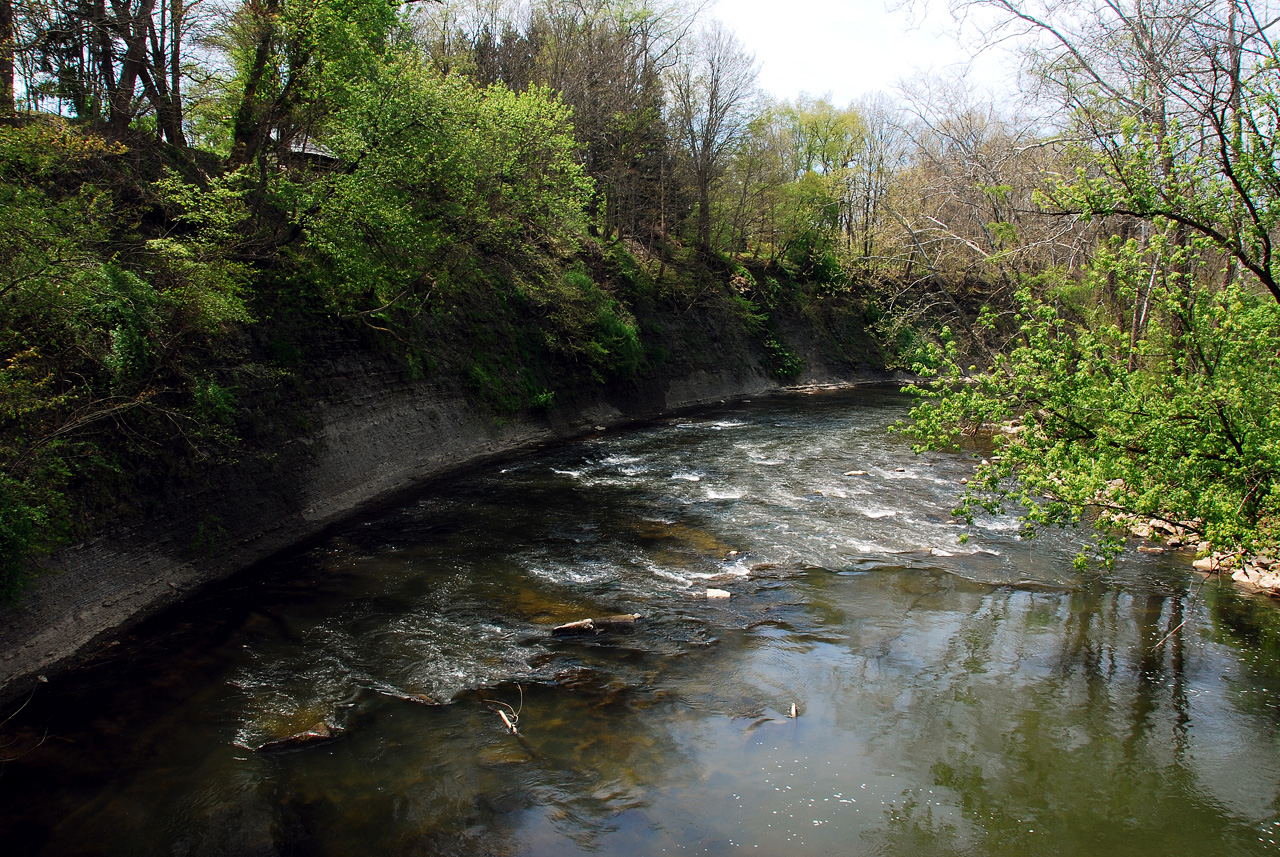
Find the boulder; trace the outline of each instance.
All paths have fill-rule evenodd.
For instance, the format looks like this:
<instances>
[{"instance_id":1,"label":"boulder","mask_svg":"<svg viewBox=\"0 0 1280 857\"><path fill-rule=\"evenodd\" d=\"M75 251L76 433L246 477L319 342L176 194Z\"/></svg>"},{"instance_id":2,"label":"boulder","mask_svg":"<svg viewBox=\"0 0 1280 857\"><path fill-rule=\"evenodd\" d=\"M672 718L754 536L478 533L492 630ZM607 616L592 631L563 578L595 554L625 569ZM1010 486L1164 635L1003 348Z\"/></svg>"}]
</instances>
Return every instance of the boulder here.
<instances>
[{"instance_id":1,"label":"boulder","mask_svg":"<svg viewBox=\"0 0 1280 857\"><path fill-rule=\"evenodd\" d=\"M1261 573L1247 566L1239 569L1232 574L1232 580L1237 583L1249 587L1257 588L1261 578Z\"/></svg>"}]
</instances>

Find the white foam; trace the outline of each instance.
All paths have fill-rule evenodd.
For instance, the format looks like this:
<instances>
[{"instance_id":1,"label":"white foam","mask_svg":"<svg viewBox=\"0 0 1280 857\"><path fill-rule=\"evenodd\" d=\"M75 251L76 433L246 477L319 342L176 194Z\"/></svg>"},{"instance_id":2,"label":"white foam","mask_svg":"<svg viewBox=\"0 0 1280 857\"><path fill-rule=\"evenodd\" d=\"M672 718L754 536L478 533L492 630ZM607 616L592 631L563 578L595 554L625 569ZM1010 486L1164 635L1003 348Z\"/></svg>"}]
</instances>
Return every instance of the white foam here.
<instances>
[{"instance_id":1,"label":"white foam","mask_svg":"<svg viewBox=\"0 0 1280 857\"><path fill-rule=\"evenodd\" d=\"M597 583L607 579L613 574L613 567L604 563L582 563L578 564L557 564L549 567L536 565L528 567L531 573L541 578L557 582L568 582L576 584L588 584Z\"/></svg>"}]
</instances>

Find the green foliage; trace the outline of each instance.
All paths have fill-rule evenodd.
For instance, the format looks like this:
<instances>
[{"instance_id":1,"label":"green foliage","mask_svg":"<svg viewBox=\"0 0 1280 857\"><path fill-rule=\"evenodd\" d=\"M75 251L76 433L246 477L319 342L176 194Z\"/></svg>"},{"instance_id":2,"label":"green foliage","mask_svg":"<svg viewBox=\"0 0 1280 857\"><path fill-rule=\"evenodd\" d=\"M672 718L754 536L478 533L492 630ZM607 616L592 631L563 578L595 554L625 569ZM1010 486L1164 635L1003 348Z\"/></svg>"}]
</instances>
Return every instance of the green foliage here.
<instances>
[{"instance_id":1,"label":"green foliage","mask_svg":"<svg viewBox=\"0 0 1280 857\"><path fill-rule=\"evenodd\" d=\"M229 426L234 421L236 405L236 396L234 391L221 385L215 379L206 379L196 383L192 391L194 411L198 419L205 423Z\"/></svg>"},{"instance_id":2,"label":"green foliage","mask_svg":"<svg viewBox=\"0 0 1280 857\"><path fill-rule=\"evenodd\" d=\"M636 372L643 356L643 349L635 323L624 317L622 308L614 301L602 302L597 310L596 325L596 334L591 343L591 359L597 367L617 376L630 376Z\"/></svg>"},{"instance_id":3,"label":"green foliage","mask_svg":"<svg viewBox=\"0 0 1280 857\"><path fill-rule=\"evenodd\" d=\"M1260 66L1254 75L1241 81L1226 118L1212 122L1209 145L1205 145L1202 128L1183 129L1176 121L1156 126L1128 116L1119 122L1119 133L1104 142L1101 152L1080 148L1074 154L1081 164L1076 173L1053 181L1046 196L1055 204L1094 218L1120 213L1147 219L1165 218L1211 242L1258 279L1280 301L1280 262L1274 255L1272 240L1280 221L1280 81L1273 61Z\"/></svg>"},{"instance_id":4,"label":"green foliage","mask_svg":"<svg viewBox=\"0 0 1280 857\"><path fill-rule=\"evenodd\" d=\"M789 350L776 334L771 333L765 339L763 343L766 353L764 365L781 380L791 380L799 376L804 367L804 360L793 352Z\"/></svg>"},{"instance_id":5,"label":"green foliage","mask_svg":"<svg viewBox=\"0 0 1280 857\"><path fill-rule=\"evenodd\" d=\"M962 508L1002 509L1008 500L1020 506L1028 524L1074 524L1087 518L1106 530L1109 520L1128 515L1181 523L1222 549L1271 550L1280 542L1280 419L1280 287L1271 241L1280 222L1280 171L1277 167L1277 76L1270 62L1247 69L1220 108L1180 114L1193 128L1169 117L1108 115L1106 127L1117 129L1066 151L1076 168L1049 175L1040 201L1099 222L1102 232L1082 273L1046 271L1022 279L1020 329L1011 346L986 373L964 373L956 348L947 351L936 382L913 413L912 433L925 446L944 445L963 433L994 432L999 454L980 470ZM999 226L990 230L997 245L1017 241L1017 231ZM1005 187L981 187L993 201L1009 195ZM1195 98L1218 98L1207 89Z\"/></svg>"},{"instance_id":6,"label":"green foliage","mask_svg":"<svg viewBox=\"0 0 1280 857\"><path fill-rule=\"evenodd\" d=\"M210 178L203 187L186 183L172 172L151 185L170 218L172 229L165 235L146 242L152 276L159 282L167 302L181 321L207 335L215 335L233 325L247 323L251 318L244 299L251 272L250 267L234 258L246 249L249 239L245 229L252 216L245 199L250 189L245 169Z\"/></svg>"},{"instance_id":7,"label":"green foliage","mask_svg":"<svg viewBox=\"0 0 1280 857\"><path fill-rule=\"evenodd\" d=\"M395 304L420 305L435 287L454 288L468 284L479 259L501 255L505 265L532 268L541 254L571 252L583 227L583 208L590 190L579 163L566 108L542 88L516 94L499 86L480 90L461 77L441 77L414 58L405 55L356 85L350 106L335 115L326 144L351 167L319 180L308 192L315 201L300 218L311 246L327 264L331 305L341 313L377 311Z\"/></svg>"},{"instance_id":8,"label":"green foliage","mask_svg":"<svg viewBox=\"0 0 1280 857\"><path fill-rule=\"evenodd\" d=\"M603 291L590 276L580 269L565 271L557 287L534 292L538 300L549 304L554 328L549 332L550 342L554 350L575 360L585 362L594 376L601 380L607 377L625 377L635 374L644 356L644 349L636 322L630 312L615 298Z\"/></svg>"},{"instance_id":9,"label":"green foliage","mask_svg":"<svg viewBox=\"0 0 1280 857\"><path fill-rule=\"evenodd\" d=\"M1276 493L1280 463L1280 305L1238 285L1196 297L1189 307L1184 290L1175 288L1154 288L1149 300L1169 324L1152 324L1146 334L1136 337L1100 316L1081 322L1023 291L1020 344L987 371L965 380L953 353L912 414L911 432L921 446L937 447L955 442L959 435L995 431L996 454L980 469L962 508L969 515L979 507L999 512L1011 501L1022 509L1026 523L1073 525L1085 516L1105 527L1108 515L1129 514L1188 523L1216 545L1258 550L1280 539L1280 494ZM1096 294L1104 283L1149 280L1153 255L1179 252L1156 241L1144 248L1131 240L1100 254L1089 274Z\"/></svg>"},{"instance_id":10,"label":"green foliage","mask_svg":"<svg viewBox=\"0 0 1280 857\"><path fill-rule=\"evenodd\" d=\"M56 546L66 527L62 520L63 507L62 498L55 485L34 480L21 480L0 473L0 602L13 603L32 578L31 562L42 553Z\"/></svg>"},{"instance_id":11,"label":"green foliage","mask_svg":"<svg viewBox=\"0 0 1280 857\"><path fill-rule=\"evenodd\" d=\"M73 308L72 324L79 339L96 352L100 363L108 372L117 389L125 390L143 380L152 372L159 354L155 347L155 333L160 324L161 295L148 283L139 277L112 264L105 264L78 277L75 282L80 305Z\"/></svg>"},{"instance_id":12,"label":"green foliage","mask_svg":"<svg viewBox=\"0 0 1280 857\"><path fill-rule=\"evenodd\" d=\"M748 332L758 335L764 331L769 321L769 314L765 311L761 311L757 303L745 295L732 291L729 296L729 307Z\"/></svg>"},{"instance_id":13,"label":"green foliage","mask_svg":"<svg viewBox=\"0 0 1280 857\"><path fill-rule=\"evenodd\" d=\"M235 117L230 139L224 134L206 110L196 129L208 142L231 143L236 149L228 153L239 163L253 162L269 136L291 140L300 132L322 125L328 116L349 106L362 82L378 76L396 31L398 4L390 0L267 0L242 4L224 28L223 41L232 74L209 92L215 117Z\"/></svg>"},{"instance_id":14,"label":"green foliage","mask_svg":"<svg viewBox=\"0 0 1280 857\"><path fill-rule=\"evenodd\" d=\"M509 355L504 357L478 356L468 370L468 381L472 390L484 402L505 420L524 410L546 413L554 406L556 392L540 385L528 367L518 367Z\"/></svg>"},{"instance_id":15,"label":"green foliage","mask_svg":"<svg viewBox=\"0 0 1280 857\"><path fill-rule=\"evenodd\" d=\"M192 536L188 551L191 556L206 558L214 556L221 545L225 543L227 536L226 530L218 516L209 516L198 523Z\"/></svg>"}]
</instances>

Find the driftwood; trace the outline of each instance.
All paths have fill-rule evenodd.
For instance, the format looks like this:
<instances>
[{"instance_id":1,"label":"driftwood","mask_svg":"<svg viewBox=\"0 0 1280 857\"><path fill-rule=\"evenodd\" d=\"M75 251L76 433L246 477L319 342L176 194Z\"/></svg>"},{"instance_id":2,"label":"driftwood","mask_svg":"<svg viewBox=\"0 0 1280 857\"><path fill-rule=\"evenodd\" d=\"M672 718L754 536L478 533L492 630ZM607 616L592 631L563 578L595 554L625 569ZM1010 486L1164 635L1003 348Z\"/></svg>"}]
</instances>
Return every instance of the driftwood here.
<instances>
[{"instance_id":1,"label":"driftwood","mask_svg":"<svg viewBox=\"0 0 1280 857\"><path fill-rule=\"evenodd\" d=\"M319 722L306 730L281 739L269 741L261 745L256 749L260 752L275 752L299 748L334 740L340 736L344 730L338 727L331 726L324 722Z\"/></svg>"},{"instance_id":2,"label":"driftwood","mask_svg":"<svg viewBox=\"0 0 1280 857\"><path fill-rule=\"evenodd\" d=\"M377 692L388 697L421 705L432 706L439 706L444 704L425 694L413 692L406 692L390 689L384 689L378 688Z\"/></svg>"},{"instance_id":3,"label":"driftwood","mask_svg":"<svg viewBox=\"0 0 1280 857\"><path fill-rule=\"evenodd\" d=\"M553 636L573 636L611 632L623 632L633 630L636 625L642 618L640 614L622 614L611 616L585 619L556 626L552 631Z\"/></svg>"}]
</instances>

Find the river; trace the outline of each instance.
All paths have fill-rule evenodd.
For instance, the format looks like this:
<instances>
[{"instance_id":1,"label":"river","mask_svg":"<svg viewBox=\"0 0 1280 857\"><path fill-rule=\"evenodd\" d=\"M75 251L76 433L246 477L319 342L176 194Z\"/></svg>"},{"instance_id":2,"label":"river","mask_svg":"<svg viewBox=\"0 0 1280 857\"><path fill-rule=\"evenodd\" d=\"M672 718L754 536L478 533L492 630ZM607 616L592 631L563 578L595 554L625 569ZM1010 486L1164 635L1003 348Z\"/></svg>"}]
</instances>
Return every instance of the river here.
<instances>
[{"instance_id":1,"label":"river","mask_svg":"<svg viewBox=\"0 0 1280 857\"><path fill-rule=\"evenodd\" d=\"M1185 558L1126 553L1112 571L1072 569L1085 534L1067 529L1023 541L1012 518L960 522L949 515L975 454L916 454L887 427L907 414L908 398L889 390L774 397L591 436L458 476L206 591L137 629L90 665L52 678L0 732L0 842L6 855L657 855L662 854L861 855L1197 855L1275 853L1280 824L1280 624L1275 607L1194 577ZM557 623L618 614L640 614L634 628L577 637L553 637ZM332 740L261 748L324 723ZM511 735L498 712L519 723Z\"/></svg>"}]
</instances>

